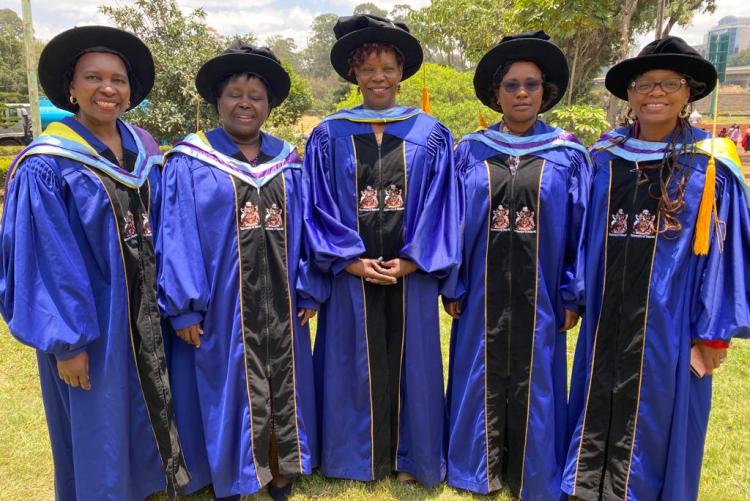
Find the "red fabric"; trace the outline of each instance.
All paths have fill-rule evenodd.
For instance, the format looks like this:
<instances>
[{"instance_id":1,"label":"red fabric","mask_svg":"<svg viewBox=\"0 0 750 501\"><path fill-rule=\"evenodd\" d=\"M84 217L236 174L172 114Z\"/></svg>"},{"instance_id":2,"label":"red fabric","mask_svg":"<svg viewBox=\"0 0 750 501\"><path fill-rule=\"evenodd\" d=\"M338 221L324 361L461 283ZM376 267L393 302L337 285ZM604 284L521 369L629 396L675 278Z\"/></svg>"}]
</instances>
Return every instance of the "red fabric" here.
<instances>
[{"instance_id":1,"label":"red fabric","mask_svg":"<svg viewBox=\"0 0 750 501\"><path fill-rule=\"evenodd\" d=\"M699 340L698 343L700 343L704 345L715 349L719 349L728 348L729 346L729 342L721 341Z\"/></svg>"}]
</instances>

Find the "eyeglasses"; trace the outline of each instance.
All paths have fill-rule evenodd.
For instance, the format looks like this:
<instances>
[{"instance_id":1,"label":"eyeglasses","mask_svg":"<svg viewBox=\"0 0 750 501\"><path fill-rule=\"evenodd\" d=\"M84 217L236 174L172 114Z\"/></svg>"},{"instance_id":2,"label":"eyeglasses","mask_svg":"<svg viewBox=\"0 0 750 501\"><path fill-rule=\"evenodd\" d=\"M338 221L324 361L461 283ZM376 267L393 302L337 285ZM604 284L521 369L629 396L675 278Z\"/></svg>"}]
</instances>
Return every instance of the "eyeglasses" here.
<instances>
[{"instance_id":1,"label":"eyeglasses","mask_svg":"<svg viewBox=\"0 0 750 501\"><path fill-rule=\"evenodd\" d=\"M676 78L670 78L659 81L643 80L630 82L630 88L641 94L647 94L653 91L657 85L661 88L664 93L669 94L676 92L682 88L688 82L683 78L674 77Z\"/></svg>"},{"instance_id":2,"label":"eyeglasses","mask_svg":"<svg viewBox=\"0 0 750 501\"><path fill-rule=\"evenodd\" d=\"M514 80L501 82L500 86L505 93L511 94L515 94L519 92L522 86L527 92L536 92L542 85L543 81L539 79L529 79L524 82L519 82Z\"/></svg>"}]
</instances>

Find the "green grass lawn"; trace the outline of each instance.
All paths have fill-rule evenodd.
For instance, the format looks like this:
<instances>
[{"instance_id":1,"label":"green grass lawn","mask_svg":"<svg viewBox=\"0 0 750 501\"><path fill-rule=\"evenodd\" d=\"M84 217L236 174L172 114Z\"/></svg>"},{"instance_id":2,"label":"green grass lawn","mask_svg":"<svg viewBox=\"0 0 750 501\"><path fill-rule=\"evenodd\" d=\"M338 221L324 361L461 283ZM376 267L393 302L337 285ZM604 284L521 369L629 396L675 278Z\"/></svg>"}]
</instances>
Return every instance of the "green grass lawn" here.
<instances>
[{"instance_id":1,"label":"green grass lawn","mask_svg":"<svg viewBox=\"0 0 750 501\"><path fill-rule=\"evenodd\" d=\"M54 498L52 462L39 388L34 352L16 342L8 335L5 325L0 323L0 447L0 500L50 500ZM708 433L700 495L701 500L741 501L750 499L750 343L737 342L731 349L729 358L715 379L713 409ZM416 486L403 486L390 479L368 484L356 482L325 479L317 474L296 482L293 500L379 501L384 500L414 501L427 500L466 500L479 498L442 485L429 490ZM449 321L444 316L441 323L444 363L447 368ZM212 500L209 492L203 491L189 497L193 500ZM506 501L511 499L506 491L489 498ZM247 499L270 499L265 493ZM569 355L574 344L574 336L569 337ZM152 499L167 500L166 496L160 495Z\"/></svg>"}]
</instances>

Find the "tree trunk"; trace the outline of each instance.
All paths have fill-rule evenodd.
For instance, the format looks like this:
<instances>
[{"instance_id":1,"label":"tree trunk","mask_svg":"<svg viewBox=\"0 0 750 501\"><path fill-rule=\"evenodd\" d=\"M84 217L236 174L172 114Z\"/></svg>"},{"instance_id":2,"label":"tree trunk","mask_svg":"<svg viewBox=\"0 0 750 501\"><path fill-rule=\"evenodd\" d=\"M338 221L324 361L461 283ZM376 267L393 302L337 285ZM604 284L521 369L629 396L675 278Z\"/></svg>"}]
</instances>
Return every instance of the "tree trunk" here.
<instances>
[{"instance_id":1,"label":"tree trunk","mask_svg":"<svg viewBox=\"0 0 750 501\"><path fill-rule=\"evenodd\" d=\"M578 31L576 35L575 47L573 60L572 67L570 73L570 79L568 85L567 93L567 97L566 101L567 105L571 105L572 101L573 91L575 85L576 71L579 58L580 50L580 31Z\"/></svg>"},{"instance_id":2,"label":"tree trunk","mask_svg":"<svg viewBox=\"0 0 750 501\"><path fill-rule=\"evenodd\" d=\"M625 0L618 15L620 38L620 44L617 51L615 61L619 62L627 57L629 50L631 20L637 6L638 0ZM616 125L616 118L619 107L619 103L617 98L611 98L608 105L607 118L611 125Z\"/></svg>"}]
</instances>

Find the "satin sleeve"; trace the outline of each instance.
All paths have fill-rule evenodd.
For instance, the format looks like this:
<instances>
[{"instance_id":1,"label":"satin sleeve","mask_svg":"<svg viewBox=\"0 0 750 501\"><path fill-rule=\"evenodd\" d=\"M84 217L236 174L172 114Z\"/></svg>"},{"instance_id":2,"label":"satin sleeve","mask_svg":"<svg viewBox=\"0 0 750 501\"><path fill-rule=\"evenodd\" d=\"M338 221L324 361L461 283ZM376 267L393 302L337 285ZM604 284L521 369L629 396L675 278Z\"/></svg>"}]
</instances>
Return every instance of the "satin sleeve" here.
<instances>
[{"instance_id":1,"label":"satin sleeve","mask_svg":"<svg viewBox=\"0 0 750 501\"><path fill-rule=\"evenodd\" d=\"M720 187L719 164L717 162L717 206L720 233L725 235L723 241L714 229L708 255L699 259L697 287L694 296L692 311L692 336L695 340L729 342L733 337L746 338L750 337L750 247L750 209L740 180L725 172Z\"/></svg>"},{"instance_id":2,"label":"satin sleeve","mask_svg":"<svg viewBox=\"0 0 750 501\"><path fill-rule=\"evenodd\" d=\"M365 247L357 231L343 223L337 201L334 171L336 159L331 156L327 126L324 122L312 132L306 145L303 166L303 186L305 235L312 263L320 270L338 275L351 263L365 253Z\"/></svg>"},{"instance_id":3,"label":"satin sleeve","mask_svg":"<svg viewBox=\"0 0 750 501\"><path fill-rule=\"evenodd\" d=\"M576 313L581 314L585 303L584 293L585 267L585 229L592 177L592 169L589 158L582 153L574 152L570 158L570 173L567 194L565 249L563 264L563 271L560 284L560 298L565 309Z\"/></svg>"},{"instance_id":4,"label":"satin sleeve","mask_svg":"<svg viewBox=\"0 0 750 501\"><path fill-rule=\"evenodd\" d=\"M443 281L460 263L460 234L460 196L456 178L452 136L447 128L436 122L427 141L429 169L429 174L422 182L420 188L420 200L409 208L415 211L414 223L405 230L405 243L400 252L401 256L414 262L420 270Z\"/></svg>"},{"instance_id":5,"label":"satin sleeve","mask_svg":"<svg viewBox=\"0 0 750 501\"><path fill-rule=\"evenodd\" d=\"M207 310L210 294L210 290L198 227L194 185L191 165L195 161L184 155L176 154L168 157L162 176L162 184L159 238L157 244L159 249L158 278L158 297L159 307L174 329L182 329L202 322Z\"/></svg>"},{"instance_id":6,"label":"satin sleeve","mask_svg":"<svg viewBox=\"0 0 750 501\"><path fill-rule=\"evenodd\" d=\"M1 235L2 243L2 269L0 275L0 308L11 334L21 342L60 359L69 358L85 350L86 345L100 337L94 303L93 290L81 250L70 220L76 213L66 205L67 188L52 159L34 155L24 160L9 184L4 206Z\"/></svg>"}]
</instances>

